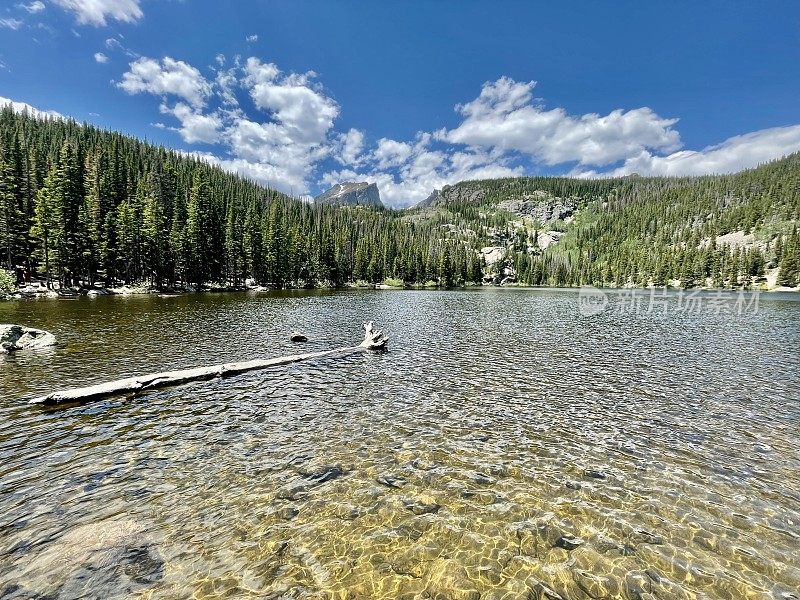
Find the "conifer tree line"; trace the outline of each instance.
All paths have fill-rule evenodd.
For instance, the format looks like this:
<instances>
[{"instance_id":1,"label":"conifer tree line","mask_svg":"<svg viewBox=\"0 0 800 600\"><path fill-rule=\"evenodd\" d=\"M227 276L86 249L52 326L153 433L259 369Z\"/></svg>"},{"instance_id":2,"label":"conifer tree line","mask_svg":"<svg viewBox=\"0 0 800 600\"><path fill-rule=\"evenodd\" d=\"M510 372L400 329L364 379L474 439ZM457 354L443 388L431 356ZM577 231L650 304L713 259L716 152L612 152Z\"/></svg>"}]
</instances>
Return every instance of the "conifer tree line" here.
<instances>
[{"instance_id":1,"label":"conifer tree line","mask_svg":"<svg viewBox=\"0 0 800 600\"><path fill-rule=\"evenodd\" d=\"M63 119L36 117L4 108L0 114L0 247L5 268L41 275L63 286L148 283L158 287L215 283L240 287L247 279L272 287L335 286L358 280L377 282L390 278L410 283L453 279L452 272L481 281L475 253L463 247L444 250L451 242L437 237L433 224L405 221L394 211L314 205L282 194L188 156L127 137Z\"/></svg>"},{"instance_id":2,"label":"conifer tree line","mask_svg":"<svg viewBox=\"0 0 800 600\"><path fill-rule=\"evenodd\" d=\"M38 117L4 108L0 112L0 264L20 278L36 275L61 286L147 284L162 288L216 284L240 288L247 280L275 288L333 286L359 281L452 286L480 283L487 272L527 285L663 285L676 279L686 288L711 282L718 287L740 287L758 281L768 267L780 267L778 284L793 286L800 284L800 153L736 175L683 178L625 178L588 180L559 177L510 178L457 184L466 194L444 194L434 207L409 211L315 205L285 195L190 156L67 119ZM526 223L496 206L503 199L531 197L534 192L573 201L578 210L573 222ZM736 231L754 234L766 243L746 249L718 242L717 238ZM508 248L502 261L487 267L480 252L481 247L501 244ZM539 232L556 229L564 234L558 243L541 251L536 243Z\"/></svg>"},{"instance_id":3,"label":"conifer tree line","mask_svg":"<svg viewBox=\"0 0 800 600\"><path fill-rule=\"evenodd\" d=\"M800 220L800 154L793 155L735 175L674 178L632 177L590 180L556 177L513 178L460 183L444 195L440 208L451 220L478 222L508 246L506 257L491 270L501 273L513 267L518 282L530 285L578 286L587 284L615 286L662 286L677 280L683 288L710 283L716 287L745 287L760 280L767 268L779 267L777 284L788 286L800 285L800 244L797 225ZM578 207L574 222L520 223L520 217L494 209L502 200L532 197L545 191L551 199L568 199ZM548 228L565 233L558 243L542 251L536 246L537 235ZM734 232L753 235L758 244L725 244L716 238Z\"/></svg>"}]
</instances>

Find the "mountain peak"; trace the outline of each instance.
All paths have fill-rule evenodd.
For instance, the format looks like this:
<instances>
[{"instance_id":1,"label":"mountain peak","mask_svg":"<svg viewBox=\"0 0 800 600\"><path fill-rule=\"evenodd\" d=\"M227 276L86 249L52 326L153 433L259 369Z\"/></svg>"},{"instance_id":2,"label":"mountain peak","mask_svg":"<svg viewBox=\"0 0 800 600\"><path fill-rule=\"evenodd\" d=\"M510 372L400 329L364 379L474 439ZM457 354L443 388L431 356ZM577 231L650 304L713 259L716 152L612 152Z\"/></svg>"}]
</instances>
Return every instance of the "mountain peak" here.
<instances>
[{"instance_id":1,"label":"mountain peak","mask_svg":"<svg viewBox=\"0 0 800 600\"><path fill-rule=\"evenodd\" d=\"M375 183L361 182L343 182L336 185L314 199L314 203L347 206L362 205L371 206L383 206L378 188Z\"/></svg>"}]
</instances>

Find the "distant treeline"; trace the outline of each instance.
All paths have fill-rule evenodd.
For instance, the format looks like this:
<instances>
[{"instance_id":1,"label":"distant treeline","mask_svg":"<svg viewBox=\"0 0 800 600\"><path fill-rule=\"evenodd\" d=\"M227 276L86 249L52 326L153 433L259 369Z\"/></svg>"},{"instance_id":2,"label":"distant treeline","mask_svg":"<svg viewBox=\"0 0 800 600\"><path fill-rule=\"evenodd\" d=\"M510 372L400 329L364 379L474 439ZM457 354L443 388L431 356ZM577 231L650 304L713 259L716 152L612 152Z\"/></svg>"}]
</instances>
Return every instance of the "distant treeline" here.
<instances>
[{"instance_id":1,"label":"distant treeline","mask_svg":"<svg viewBox=\"0 0 800 600\"><path fill-rule=\"evenodd\" d=\"M240 287L247 279L274 287L337 285L356 280L382 281L388 277L413 283L454 279L449 273L458 273L461 280L480 281L479 256L463 247L451 247L437 236L431 223L405 221L392 211L313 205L287 196L194 158L108 131L62 119L43 119L13 112L9 106L0 112L0 259L11 271L15 268L51 278L64 286L145 282L157 286L217 283Z\"/></svg>"},{"instance_id":2,"label":"distant treeline","mask_svg":"<svg viewBox=\"0 0 800 600\"><path fill-rule=\"evenodd\" d=\"M710 279L719 286L741 286L761 276L767 267L780 265L779 283L796 286L800 278L800 244L795 223L800 219L800 154L731 176L688 178L633 178L589 180L550 177L503 179L457 184L481 193L463 195L459 201L413 211L316 205L292 198L190 156L70 120L36 117L7 108L0 110L0 262L21 278L38 275L66 286L146 283L162 288L215 283L237 287L249 280L272 287L338 286L355 281L378 283L388 279L409 284L461 285L481 282L485 274L533 285L630 284L663 284L676 278L688 287ZM576 200L578 216L571 222L518 224L520 219L497 208L500 200L530 196L534 191ZM753 232L765 243L743 250L717 243L717 237L734 231ZM538 231L555 228L564 232L561 241L541 252L535 242ZM487 268L480 254L481 246L506 245L505 258Z\"/></svg>"},{"instance_id":3,"label":"distant treeline","mask_svg":"<svg viewBox=\"0 0 800 600\"><path fill-rule=\"evenodd\" d=\"M735 175L676 178L654 178L634 177L589 180L553 177L497 179L457 184L444 196L457 199L439 206L450 218L472 222L504 200L536 197L546 191L548 198L570 199L578 208L575 219L568 223L512 225L520 217L506 216L507 225L501 237L510 246L505 258L491 268L500 274L512 266L519 282L532 285L664 285L671 280L679 280L684 287L706 284L707 280L717 287L744 287L765 274L765 269L780 266L777 283L789 286L800 285L800 238L796 229L800 216L800 154L793 155ZM537 233L544 229L555 229L565 233L557 244L542 251L534 250ZM754 235L753 242L743 245L721 243L717 238L732 232Z\"/></svg>"}]
</instances>

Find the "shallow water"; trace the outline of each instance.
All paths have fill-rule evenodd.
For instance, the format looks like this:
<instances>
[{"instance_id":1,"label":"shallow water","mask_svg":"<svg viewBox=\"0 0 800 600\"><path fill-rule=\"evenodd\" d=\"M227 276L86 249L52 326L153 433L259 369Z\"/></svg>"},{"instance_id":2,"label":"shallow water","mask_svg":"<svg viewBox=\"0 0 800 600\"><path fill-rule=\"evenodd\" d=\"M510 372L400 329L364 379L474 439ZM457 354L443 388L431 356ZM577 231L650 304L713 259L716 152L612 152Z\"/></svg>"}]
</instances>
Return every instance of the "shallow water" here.
<instances>
[{"instance_id":1,"label":"shallow water","mask_svg":"<svg viewBox=\"0 0 800 600\"><path fill-rule=\"evenodd\" d=\"M0 598L497 598L631 598L800 598L800 303L794 295L762 295L757 309L738 314L709 310L630 313L621 309L622 295L598 316L581 316L574 291L478 290L450 292L396 291L110 298L0 303L0 320L49 329L67 344L52 351L21 353L0 359ZM285 334L295 327L309 333L308 351L346 345L360 338L359 323L372 318L392 337L390 353L323 360L142 395L54 409L30 408L20 400L56 389L158 370L297 352Z\"/></svg>"}]
</instances>

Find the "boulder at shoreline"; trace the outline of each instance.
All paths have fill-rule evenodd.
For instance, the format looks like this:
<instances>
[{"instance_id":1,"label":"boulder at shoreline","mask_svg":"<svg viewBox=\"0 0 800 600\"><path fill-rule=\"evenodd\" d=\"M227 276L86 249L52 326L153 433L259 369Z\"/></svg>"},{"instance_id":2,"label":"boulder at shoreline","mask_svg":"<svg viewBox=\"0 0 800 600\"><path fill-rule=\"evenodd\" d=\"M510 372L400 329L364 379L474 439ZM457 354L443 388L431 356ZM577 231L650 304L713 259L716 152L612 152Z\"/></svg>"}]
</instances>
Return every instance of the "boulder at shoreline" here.
<instances>
[{"instance_id":1,"label":"boulder at shoreline","mask_svg":"<svg viewBox=\"0 0 800 600\"><path fill-rule=\"evenodd\" d=\"M28 349L38 349L55 346L57 341L54 335L45 331L13 324L0 324L0 353L8 353L14 351Z\"/></svg>"}]
</instances>

